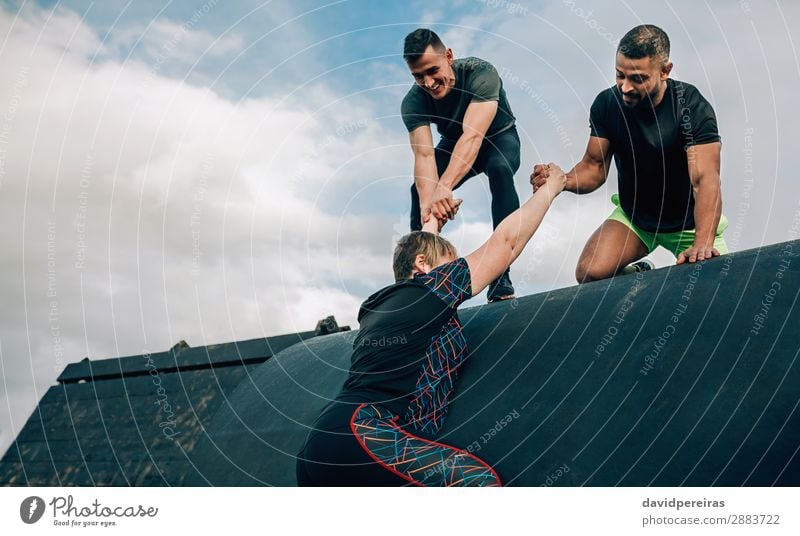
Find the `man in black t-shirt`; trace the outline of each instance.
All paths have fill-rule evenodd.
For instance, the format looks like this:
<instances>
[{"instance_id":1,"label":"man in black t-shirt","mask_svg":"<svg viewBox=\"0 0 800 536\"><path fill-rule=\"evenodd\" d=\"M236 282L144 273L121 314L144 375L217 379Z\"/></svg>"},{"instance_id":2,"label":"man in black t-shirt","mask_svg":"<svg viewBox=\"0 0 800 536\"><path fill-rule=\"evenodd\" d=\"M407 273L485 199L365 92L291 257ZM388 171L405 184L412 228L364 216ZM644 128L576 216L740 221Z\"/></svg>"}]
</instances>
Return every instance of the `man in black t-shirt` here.
<instances>
[{"instance_id":1,"label":"man in black t-shirt","mask_svg":"<svg viewBox=\"0 0 800 536\"><path fill-rule=\"evenodd\" d=\"M673 65L669 58L669 40L665 32L654 25L640 25L628 32L619 43L616 60L616 85L600 93L592 104L590 116L590 140L584 157L567 175L567 190L580 194L592 192L605 182L613 155L618 175L619 193L611 197L616 208L609 217L592 235L583 250L576 269L578 283L612 277L618 272L649 268L643 263L635 263L659 246L665 247L677 257L677 263L701 261L728 252L722 234L728 223L721 211L720 168L720 138L713 108L693 85L668 78ZM546 165L536 165L530 180L536 189L546 182L549 173Z\"/></svg>"},{"instance_id":2,"label":"man in black t-shirt","mask_svg":"<svg viewBox=\"0 0 800 536\"><path fill-rule=\"evenodd\" d=\"M520 165L520 143L513 116L498 72L489 62L473 57L455 60L451 49L446 48L434 31L419 28L405 38L404 58L416 82L403 99L401 108L402 118L408 131L414 158L414 184L411 189L411 231L418 230L431 216L441 221L453 218L456 210L452 194L465 180L480 173L487 173L492 199L491 209L494 228L520 206L513 178ZM489 286L488 297L490 302L514 297L514 290L507 272ZM436 123L441 140L434 148L430 123Z\"/></svg>"}]
</instances>

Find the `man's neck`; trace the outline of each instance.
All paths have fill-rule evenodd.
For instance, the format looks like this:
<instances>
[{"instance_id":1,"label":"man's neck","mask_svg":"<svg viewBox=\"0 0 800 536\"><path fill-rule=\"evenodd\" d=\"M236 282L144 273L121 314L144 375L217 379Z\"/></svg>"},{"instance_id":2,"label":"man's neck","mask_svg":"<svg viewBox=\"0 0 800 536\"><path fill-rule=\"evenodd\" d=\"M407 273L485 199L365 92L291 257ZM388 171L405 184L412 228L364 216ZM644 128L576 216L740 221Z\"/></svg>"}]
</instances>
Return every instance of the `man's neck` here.
<instances>
[{"instance_id":1,"label":"man's neck","mask_svg":"<svg viewBox=\"0 0 800 536\"><path fill-rule=\"evenodd\" d=\"M654 108L660 105L664 98L668 85L667 79L662 82L657 95L655 99L653 99L653 106Z\"/></svg>"}]
</instances>

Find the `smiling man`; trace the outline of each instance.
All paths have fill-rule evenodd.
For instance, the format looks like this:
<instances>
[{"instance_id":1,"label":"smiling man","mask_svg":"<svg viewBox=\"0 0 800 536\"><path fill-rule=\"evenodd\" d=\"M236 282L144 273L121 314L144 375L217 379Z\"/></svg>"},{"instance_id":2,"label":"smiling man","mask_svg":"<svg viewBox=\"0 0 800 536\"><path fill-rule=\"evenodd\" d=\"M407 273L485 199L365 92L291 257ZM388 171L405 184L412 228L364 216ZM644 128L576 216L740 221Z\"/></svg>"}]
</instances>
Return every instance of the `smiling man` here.
<instances>
[{"instance_id":1,"label":"smiling man","mask_svg":"<svg viewBox=\"0 0 800 536\"><path fill-rule=\"evenodd\" d=\"M566 190L579 194L592 192L606 181L612 155L618 172L619 192L611 197L616 208L590 238L584 248L576 269L576 278L579 283L612 277L618 273L651 268L648 262L637 262L660 245L675 254L678 263L701 261L728 252L722 234L728 223L721 211L720 164L721 143L713 108L693 85L668 78L673 66L669 58L670 44L666 33L654 25L640 25L631 30L620 40L616 57L616 84L596 97L590 112L590 138L584 158L568 173ZM531 181L537 189L548 179L548 166L541 164L535 166Z\"/></svg>"},{"instance_id":2,"label":"smiling man","mask_svg":"<svg viewBox=\"0 0 800 536\"><path fill-rule=\"evenodd\" d=\"M455 60L451 49L446 48L436 33L428 29L417 29L405 38L404 58L416 83L405 96L401 109L403 120L409 133L414 159L414 184L411 189L411 231L420 230L430 216L442 221L453 218L459 206L452 193L467 179L481 173L487 174L492 199L491 209L494 228L520 205L513 178L520 165L520 142L511 110L497 70L489 62L473 57ZM514 297L514 290L507 271L489 286L488 297L490 302ZM431 123L436 124L441 140L434 148Z\"/></svg>"}]
</instances>

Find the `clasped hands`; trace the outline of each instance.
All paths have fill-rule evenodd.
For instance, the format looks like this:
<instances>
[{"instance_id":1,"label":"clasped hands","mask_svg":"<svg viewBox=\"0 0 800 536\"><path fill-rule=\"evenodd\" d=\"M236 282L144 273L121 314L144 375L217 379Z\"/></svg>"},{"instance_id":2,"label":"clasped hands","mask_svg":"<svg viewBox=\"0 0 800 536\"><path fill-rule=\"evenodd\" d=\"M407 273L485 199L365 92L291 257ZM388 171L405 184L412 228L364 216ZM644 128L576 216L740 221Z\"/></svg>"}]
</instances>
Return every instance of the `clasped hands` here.
<instances>
[{"instance_id":1,"label":"clasped hands","mask_svg":"<svg viewBox=\"0 0 800 536\"><path fill-rule=\"evenodd\" d=\"M433 194L429 205L421 207L421 217L423 225L427 224L433 217L438 223L439 233L448 220L453 220L462 202L462 199L454 199L452 189L440 182L439 182ZM553 199L566 187L566 176L563 170L557 165L552 162L548 164L538 164L534 166L534 171L530 178L534 193L543 188Z\"/></svg>"},{"instance_id":2,"label":"clasped hands","mask_svg":"<svg viewBox=\"0 0 800 536\"><path fill-rule=\"evenodd\" d=\"M530 177L530 181L533 187L534 194L541 188L547 188L553 196L557 195L566 187L566 176L563 170L557 165L552 162L548 164L535 164L533 172Z\"/></svg>"},{"instance_id":3,"label":"clasped hands","mask_svg":"<svg viewBox=\"0 0 800 536\"><path fill-rule=\"evenodd\" d=\"M453 220L462 202L462 199L454 199L452 189L439 182L432 196L430 203L426 206L421 207L421 217L423 224L427 224L432 217L438 222L438 230L439 232L448 220Z\"/></svg>"}]
</instances>

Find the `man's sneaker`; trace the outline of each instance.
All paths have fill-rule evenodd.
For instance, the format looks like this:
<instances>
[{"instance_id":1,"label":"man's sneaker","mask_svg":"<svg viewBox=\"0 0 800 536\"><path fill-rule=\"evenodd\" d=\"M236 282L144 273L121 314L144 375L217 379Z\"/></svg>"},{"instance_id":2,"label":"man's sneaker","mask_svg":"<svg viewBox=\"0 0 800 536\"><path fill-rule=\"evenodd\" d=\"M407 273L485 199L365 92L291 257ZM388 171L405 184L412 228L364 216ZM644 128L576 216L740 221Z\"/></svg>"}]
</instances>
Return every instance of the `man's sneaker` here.
<instances>
[{"instance_id":1,"label":"man's sneaker","mask_svg":"<svg viewBox=\"0 0 800 536\"><path fill-rule=\"evenodd\" d=\"M651 261L645 259L640 261L633 263L625 267L621 270L621 274L625 275L639 272L643 272L653 270L655 267Z\"/></svg>"},{"instance_id":2,"label":"man's sneaker","mask_svg":"<svg viewBox=\"0 0 800 536\"><path fill-rule=\"evenodd\" d=\"M488 294L488 302L490 303L503 300L512 299L514 298L514 288L510 279L508 270L495 280L489 285Z\"/></svg>"}]
</instances>

